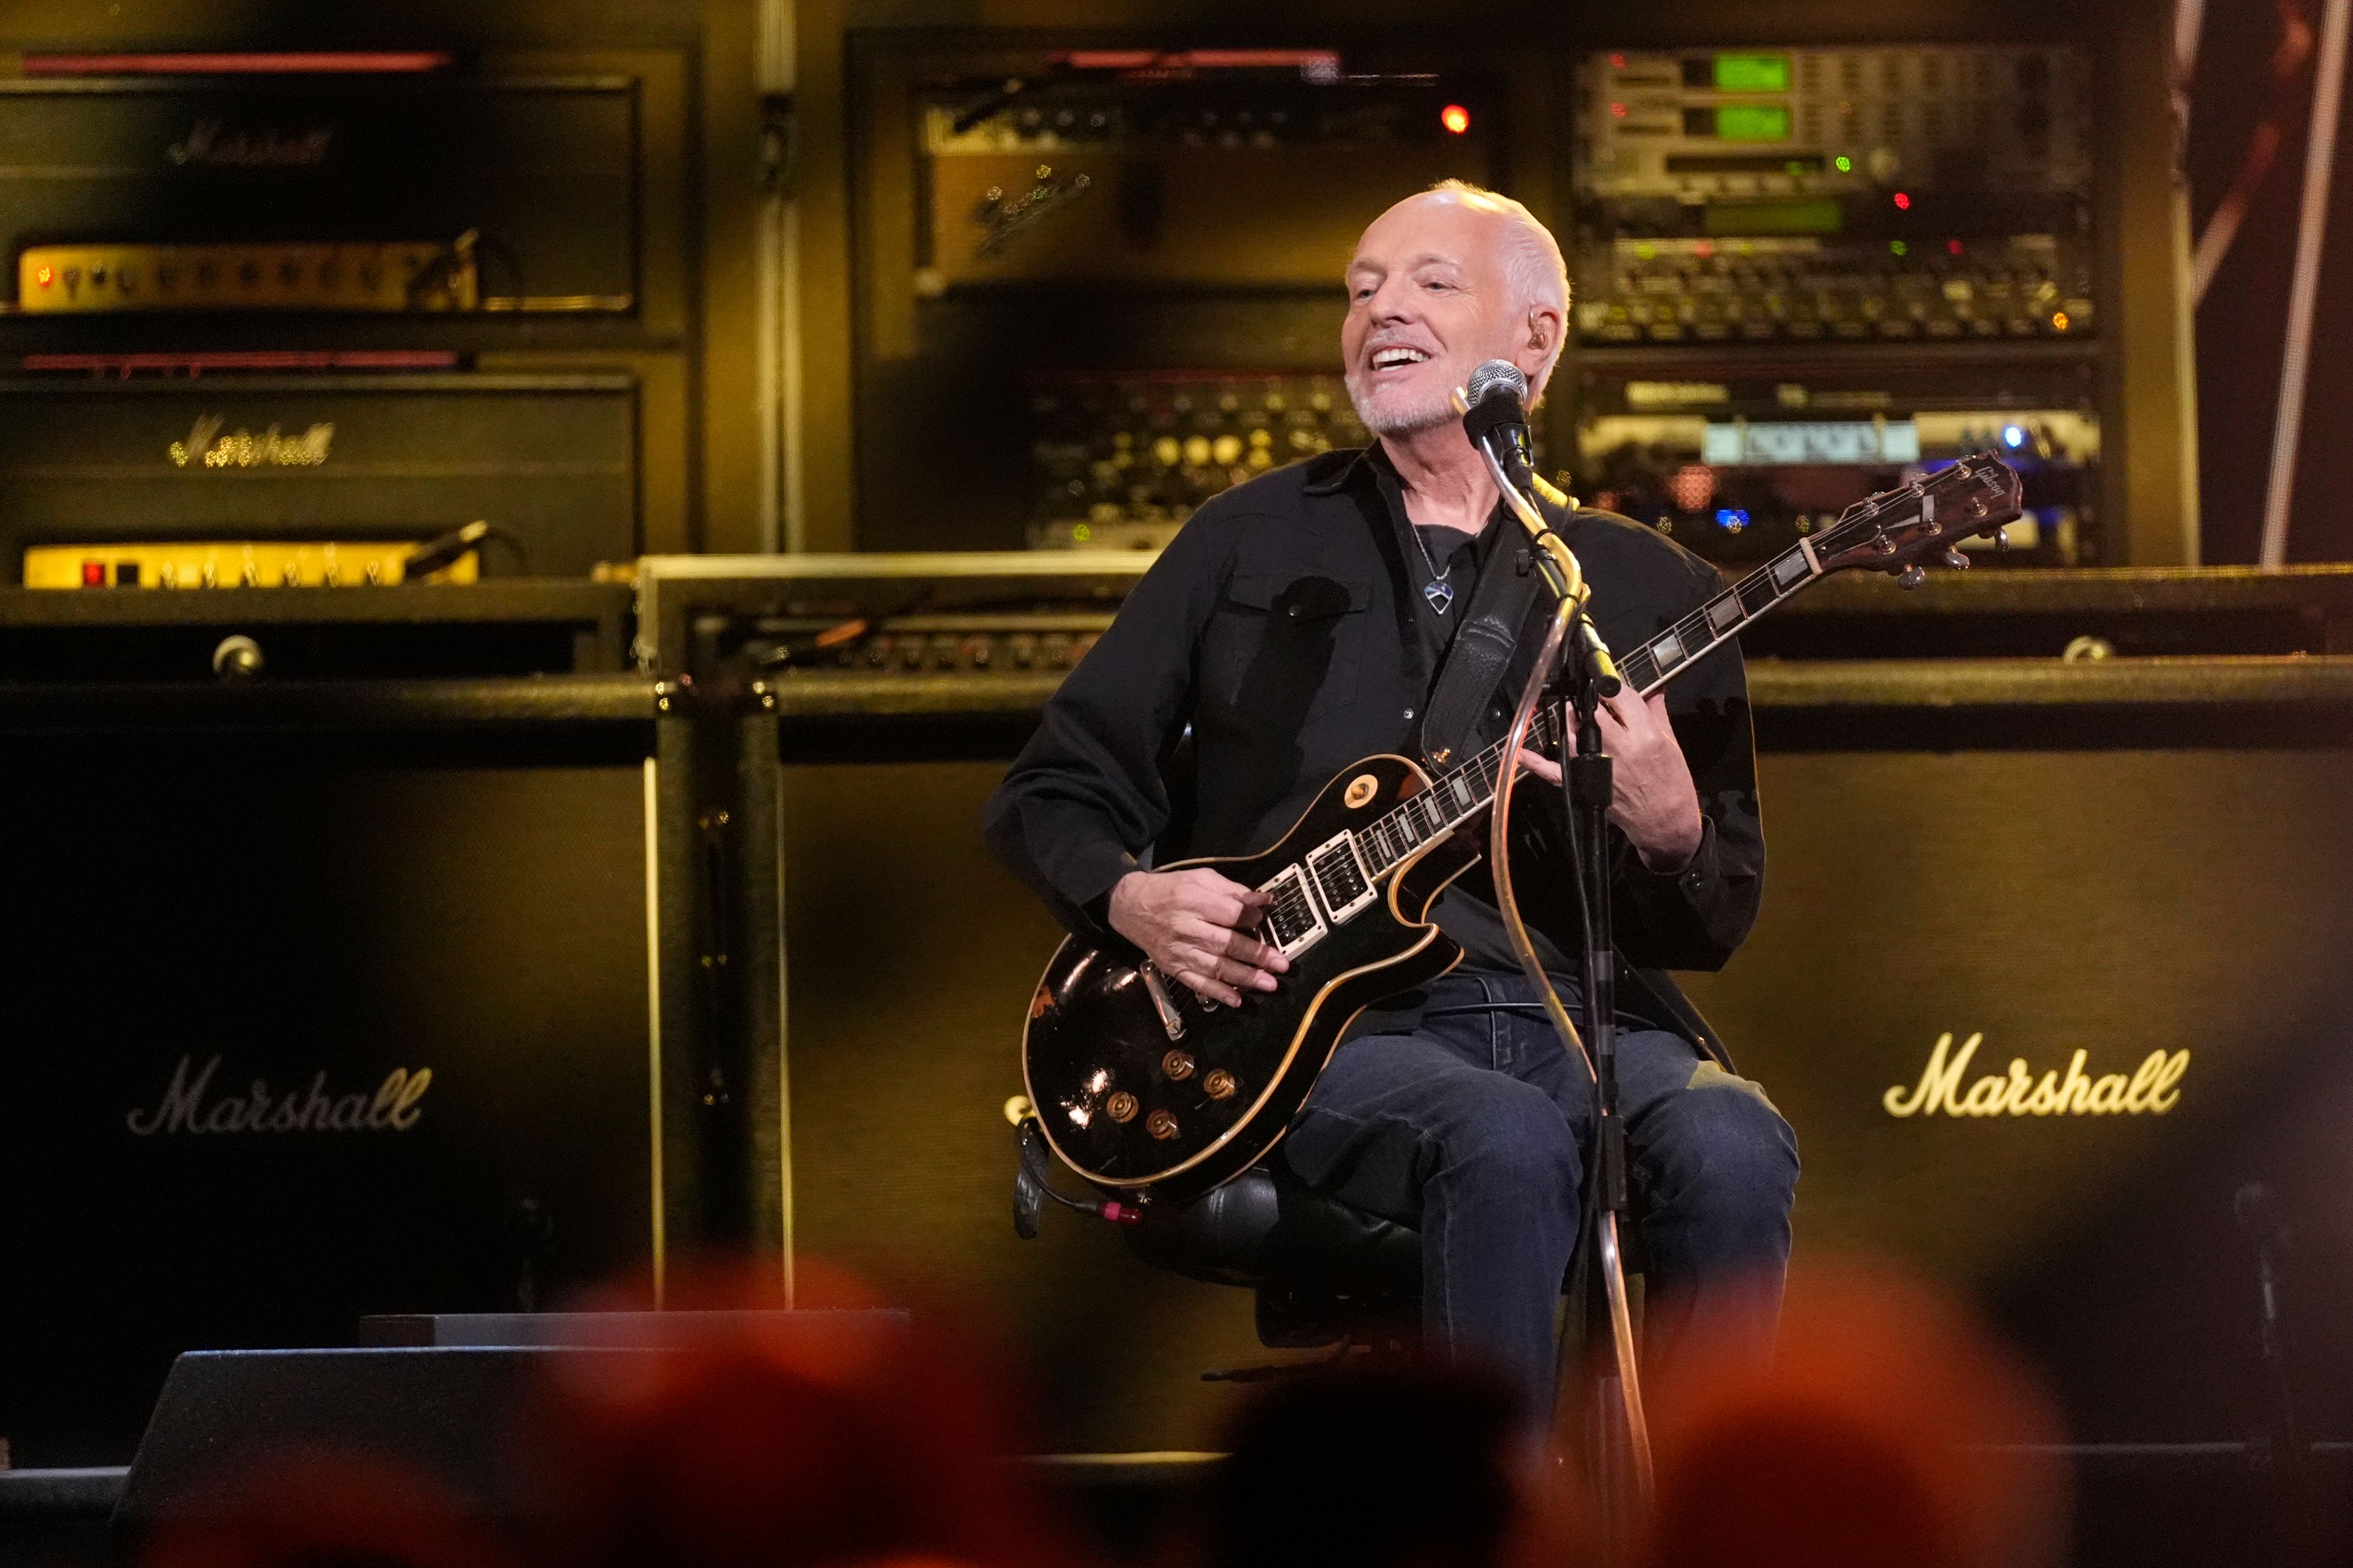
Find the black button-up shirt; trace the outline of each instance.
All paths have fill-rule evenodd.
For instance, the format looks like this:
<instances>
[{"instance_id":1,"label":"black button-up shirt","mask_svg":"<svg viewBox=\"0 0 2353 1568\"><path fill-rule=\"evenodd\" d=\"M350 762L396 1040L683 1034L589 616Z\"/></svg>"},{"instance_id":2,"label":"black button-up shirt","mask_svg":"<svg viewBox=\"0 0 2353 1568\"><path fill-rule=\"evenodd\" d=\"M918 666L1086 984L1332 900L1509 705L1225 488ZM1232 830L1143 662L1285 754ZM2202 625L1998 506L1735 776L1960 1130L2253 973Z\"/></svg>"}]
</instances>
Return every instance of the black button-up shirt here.
<instances>
[{"instance_id":1,"label":"black button-up shirt","mask_svg":"<svg viewBox=\"0 0 2353 1568\"><path fill-rule=\"evenodd\" d=\"M1103 922L1110 888L1144 864L1258 852L1279 837L1336 773L1374 752L1414 753L1446 639L1471 600L1463 568L1504 569L1520 545L1493 521L1455 568L1449 617L1435 616L1421 592L1430 574L1410 532L1394 470L1378 446L1275 469L1205 503L1136 584L1112 626L1061 686L985 812L985 833L1000 859L1039 894L1065 928L1091 942L1118 941ZM1614 833L1613 911L1619 952L1638 968L1719 968L1746 934L1761 900L1763 856L1744 666L1730 644L1677 672L1666 693L1669 714L1693 772L1705 826L1699 849L1685 868L1655 873ZM1614 649L1639 647L1703 604L1721 584L1713 569L1655 531L1609 513L1552 516L1592 584L1596 625ZM1523 910L1557 953L1577 951L1575 889L1557 848L1565 824L1556 792L1539 784L1517 802L1514 862ZM1499 737L1525 666L1503 682L1482 742ZM1493 907L1483 867L1455 884L1467 898ZM1547 607L1536 605L1519 658L1532 660ZM1472 920L1458 937L1484 952Z\"/></svg>"}]
</instances>

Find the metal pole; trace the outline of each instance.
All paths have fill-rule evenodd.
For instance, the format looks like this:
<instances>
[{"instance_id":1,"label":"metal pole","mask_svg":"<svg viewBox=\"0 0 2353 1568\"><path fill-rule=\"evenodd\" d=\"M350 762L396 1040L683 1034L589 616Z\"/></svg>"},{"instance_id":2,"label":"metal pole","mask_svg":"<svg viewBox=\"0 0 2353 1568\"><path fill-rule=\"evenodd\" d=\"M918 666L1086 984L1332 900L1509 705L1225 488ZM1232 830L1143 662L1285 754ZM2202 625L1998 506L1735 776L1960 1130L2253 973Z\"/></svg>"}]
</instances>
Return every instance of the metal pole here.
<instances>
[{"instance_id":1,"label":"metal pole","mask_svg":"<svg viewBox=\"0 0 2353 1568\"><path fill-rule=\"evenodd\" d=\"M2284 566L2294 476L2298 451L2324 233L2327 216L2344 75L2348 15L2353 15L2353 0L2328 0L2315 88L2278 407L2259 560L2264 569Z\"/></svg>"}]
</instances>

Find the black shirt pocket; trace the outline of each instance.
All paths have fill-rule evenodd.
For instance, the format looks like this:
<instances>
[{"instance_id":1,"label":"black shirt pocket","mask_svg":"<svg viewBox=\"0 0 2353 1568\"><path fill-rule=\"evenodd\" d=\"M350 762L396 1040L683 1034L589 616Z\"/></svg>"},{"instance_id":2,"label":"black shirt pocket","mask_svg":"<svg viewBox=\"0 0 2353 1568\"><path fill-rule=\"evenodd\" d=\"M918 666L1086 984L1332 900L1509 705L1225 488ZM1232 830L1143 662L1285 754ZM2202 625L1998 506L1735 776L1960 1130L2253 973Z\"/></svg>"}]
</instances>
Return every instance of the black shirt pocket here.
<instances>
[{"instance_id":1,"label":"black shirt pocket","mask_svg":"<svg viewBox=\"0 0 2353 1568\"><path fill-rule=\"evenodd\" d=\"M1344 709L1357 700L1370 589L1364 579L1314 572L1237 572L1229 578L1224 598L1207 630L1202 649L1202 684L1208 696L1257 730L1295 732L1310 717Z\"/></svg>"}]
</instances>

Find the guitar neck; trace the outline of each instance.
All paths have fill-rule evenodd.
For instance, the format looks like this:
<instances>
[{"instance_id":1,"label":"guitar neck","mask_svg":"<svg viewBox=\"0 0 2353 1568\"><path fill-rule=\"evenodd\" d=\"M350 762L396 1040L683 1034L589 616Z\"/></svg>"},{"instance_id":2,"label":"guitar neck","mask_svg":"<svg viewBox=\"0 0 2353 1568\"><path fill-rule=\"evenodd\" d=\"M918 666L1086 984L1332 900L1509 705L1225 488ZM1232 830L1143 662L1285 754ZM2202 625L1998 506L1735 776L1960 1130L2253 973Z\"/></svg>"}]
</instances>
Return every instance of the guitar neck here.
<instances>
[{"instance_id":1,"label":"guitar neck","mask_svg":"<svg viewBox=\"0 0 2353 1568\"><path fill-rule=\"evenodd\" d=\"M1799 543L1722 592L1637 649L1617 657L1623 682L1645 699L1774 607L1828 574L1810 542L1801 539ZM1432 781L1432 786L1356 833L1357 848L1368 872L1377 879L1482 812L1493 801L1505 746L1500 741ZM1540 710L1531 724L1530 742L1540 751L1553 746L1562 737L1566 705L1555 703Z\"/></svg>"}]
</instances>

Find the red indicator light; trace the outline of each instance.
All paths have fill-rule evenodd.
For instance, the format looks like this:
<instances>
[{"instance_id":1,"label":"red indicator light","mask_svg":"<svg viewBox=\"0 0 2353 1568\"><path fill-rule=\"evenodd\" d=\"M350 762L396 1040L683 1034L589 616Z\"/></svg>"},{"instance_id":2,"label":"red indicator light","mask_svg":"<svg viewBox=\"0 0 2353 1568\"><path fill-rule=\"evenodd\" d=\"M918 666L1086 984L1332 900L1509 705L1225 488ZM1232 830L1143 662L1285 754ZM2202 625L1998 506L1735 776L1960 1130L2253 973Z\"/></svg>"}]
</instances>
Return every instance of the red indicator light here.
<instances>
[{"instance_id":1,"label":"red indicator light","mask_svg":"<svg viewBox=\"0 0 2353 1568\"><path fill-rule=\"evenodd\" d=\"M1442 109L1440 118L1446 132L1458 135L1466 133L1471 124L1471 116L1468 109L1459 104L1449 104Z\"/></svg>"},{"instance_id":2,"label":"red indicator light","mask_svg":"<svg viewBox=\"0 0 2353 1568\"><path fill-rule=\"evenodd\" d=\"M1963 255L1965 248L1963 241L1958 238L1952 238L1947 241L1947 247L1950 255L1957 257Z\"/></svg>"},{"instance_id":3,"label":"red indicator light","mask_svg":"<svg viewBox=\"0 0 2353 1568\"><path fill-rule=\"evenodd\" d=\"M37 286L44 288L51 287L55 279L52 267L45 263L37 268L35 276Z\"/></svg>"},{"instance_id":4,"label":"red indicator light","mask_svg":"<svg viewBox=\"0 0 2353 1568\"><path fill-rule=\"evenodd\" d=\"M1628 111L1626 104L1622 102L1612 102L1610 106L1610 113L1615 118L1626 118Z\"/></svg>"},{"instance_id":5,"label":"red indicator light","mask_svg":"<svg viewBox=\"0 0 2353 1568\"><path fill-rule=\"evenodd\" d=\"M1694 242L1694 254L1698 259L1707 259L1713 257L1715 250L1712 241L1702 239Z\"/></svg>"},{"instance_id":6,"label":"red indicator light","mask_svg":"<svg viewBox=\"0 0 2353 1568\"><path fill-rule=\"evenodd\" d=\"M106 583L106 564L100 561L85 561L81 566L81 584L86 587L104 586Z\"/></svg>"},{"instance_id":7,"label":"red indicator light","mask_svg":"<svg viewBox=\"0 0 2353 1568\"><path fill-rule=\"evenodd\" d=\"M1896 208L1900 210L1908 210L1912 205L1911 200L1907 193L1899 191L1894 194L1893 200Z\"/></svg>"},{"instance_id":8,"label":"red indicator light","mask_svg":"<svg viewBox=\"0 0 2353 1568\"><path fill-rule=\"evenodd\" d=\"M1613 53L1609 58L1611 67L1616 69L1622 69L1626 68L1627 57L1621 53Z\"/></svg>"}]
</instances>

